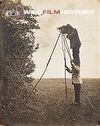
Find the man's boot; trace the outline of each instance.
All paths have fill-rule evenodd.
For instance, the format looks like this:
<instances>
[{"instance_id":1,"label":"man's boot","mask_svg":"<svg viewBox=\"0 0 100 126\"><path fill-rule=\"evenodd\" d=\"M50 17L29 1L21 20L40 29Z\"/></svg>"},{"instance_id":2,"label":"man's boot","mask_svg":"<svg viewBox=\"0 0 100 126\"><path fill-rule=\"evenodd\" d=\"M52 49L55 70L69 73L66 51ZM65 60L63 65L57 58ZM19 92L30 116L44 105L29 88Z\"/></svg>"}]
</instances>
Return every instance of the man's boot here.
<instances>
[{"instance_id":1,"label":"man's boot","mask_svg":"<svg viewBox=\"0 0 100 126\"><path fill-rule=\"evenodd\" d=\"M80 93L81 85L79 84L74 84L75 97L75 102L76 104L80 104Z\"/></svg>"}]
</instances>

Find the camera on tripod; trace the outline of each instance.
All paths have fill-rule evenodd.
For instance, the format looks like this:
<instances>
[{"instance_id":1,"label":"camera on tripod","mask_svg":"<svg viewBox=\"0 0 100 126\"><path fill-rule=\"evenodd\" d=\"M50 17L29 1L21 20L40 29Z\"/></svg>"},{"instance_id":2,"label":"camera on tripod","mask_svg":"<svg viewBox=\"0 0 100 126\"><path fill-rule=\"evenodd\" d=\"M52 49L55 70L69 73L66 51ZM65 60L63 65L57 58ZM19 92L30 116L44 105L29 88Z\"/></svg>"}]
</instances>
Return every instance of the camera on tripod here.
<instances>
[{"instance_id":1,"label":"camera on tripod","mask_svg":"<svg viewBox=\"0 0 100 126\"><path fill-rule=\"evenodd\" d=\"M67 34L68 32L67 26L65 25L62 26L56 29L61 30L59 31L63 34Z\"/></svg>"},{"instance_id":2,"label":"camera on tripod","mask_svg":"<svg viewBox=\"0 0 100 126\"><path fill-rule=\"evenodd\" d=\"M73 32L74 28L69 24L65 25L64 25L58 28L58 31L59 29L61 33L64 34L71 34Z\"/></svg>"}]
</instances>

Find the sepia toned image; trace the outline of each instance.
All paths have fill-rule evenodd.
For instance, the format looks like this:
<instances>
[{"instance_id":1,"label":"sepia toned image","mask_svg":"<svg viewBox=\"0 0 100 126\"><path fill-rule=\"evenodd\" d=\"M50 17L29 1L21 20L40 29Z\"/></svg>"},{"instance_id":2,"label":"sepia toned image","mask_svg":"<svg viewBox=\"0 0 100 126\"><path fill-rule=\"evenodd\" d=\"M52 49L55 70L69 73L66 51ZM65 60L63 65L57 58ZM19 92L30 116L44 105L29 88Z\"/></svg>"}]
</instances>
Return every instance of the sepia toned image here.
<instances>
[{"instance_id":1,"label":"sepia toned image","mask_svg":"<svg viewBox=\"0 0 100 126\"><path fill-rule=\"evenodd\" d=\"M100 0L86 0L82 1L78 0L34 0L0 0L0 126L100 126L100 34Z\"/></svg>"}]
</instances>

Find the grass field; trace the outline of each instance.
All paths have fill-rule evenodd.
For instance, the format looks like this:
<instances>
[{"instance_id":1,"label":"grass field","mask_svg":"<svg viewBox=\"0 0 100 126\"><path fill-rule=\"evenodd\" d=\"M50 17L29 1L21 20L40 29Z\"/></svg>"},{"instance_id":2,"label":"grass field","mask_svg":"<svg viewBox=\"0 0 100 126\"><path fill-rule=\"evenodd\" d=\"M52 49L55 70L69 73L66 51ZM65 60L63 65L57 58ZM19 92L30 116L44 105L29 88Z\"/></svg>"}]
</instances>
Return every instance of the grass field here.
<instances>
[{"instance_id":1,"label":"grass field","mask_svg":"<svg viewBox=\"0 0 100 126\"><path fill-rule=\"evenodd\" d=\"M70 79L67 79L67 99L66 101L65 87L64 83L64 79L43 79L40 83L37 88L37 96L39 97L38 104L35 104L34 102L34 110L35 110L33 115L31 115L35 123L32 122L32 124L30 121L26 123L22 122L12 123L9 125L16 126L96 126L98 121L100 121L100 79L83 79L83 83L82 87L84 88L86 94L84 96L84 92L82 90L81 93L81 105L79 106L75 105L71 105L71 104L74 99L74 93L73 86ZM87 99L87 95L88 96L90 100L96 111L96 112L93 110L89 103ZM37 80L36 79L33 83L33 85L34 85ZM31 106L33 107L32 104Z\"/></svg>"}]
</instances>

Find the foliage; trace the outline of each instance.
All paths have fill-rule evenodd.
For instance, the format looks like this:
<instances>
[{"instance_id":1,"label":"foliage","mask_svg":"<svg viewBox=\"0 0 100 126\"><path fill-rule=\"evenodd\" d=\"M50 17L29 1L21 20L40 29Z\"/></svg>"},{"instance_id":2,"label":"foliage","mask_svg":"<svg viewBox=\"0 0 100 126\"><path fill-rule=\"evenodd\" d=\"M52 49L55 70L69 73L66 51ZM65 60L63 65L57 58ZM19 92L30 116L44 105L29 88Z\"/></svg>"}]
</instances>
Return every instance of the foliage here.
<instances>
[{"instance_id":1,"label":"foliage","mask_svg":"<svg viewBox=\"0 0 100 126\"><path fill-rule=\"evenodd\" d=\"M2 113L6 114L8 116L14 116L16 113L17 112L22 109L23 106L25 106L25 104L21 105L20 103L26 99L32 87L31 81L32 83L33 79L33 78L27 76L31 73L34 72L35 65L32 59L32 55L36 50L34 32L33 30L35 29L39 29L38 23L35 18L36 17L27 16L22 19L16 19L8 17L5 17L2 12L0 19L1 28L0 33L1 42L0 40L0 51L1 49L0 58L0 71L1 69L0 75L0 79L1 85L0 83L1 107ZM8 4L8 7L12 7L12 8L18 5L20 3L16 3L10 2L10 4ZM5 4L1 6L5 7L6 4L2 3ZM25 6L21 4L21 6L25 7L27 6ZM34 96L35 95L31 96L34 97Z\"/></svg>"}]
</instances>

